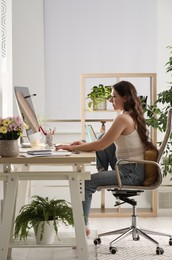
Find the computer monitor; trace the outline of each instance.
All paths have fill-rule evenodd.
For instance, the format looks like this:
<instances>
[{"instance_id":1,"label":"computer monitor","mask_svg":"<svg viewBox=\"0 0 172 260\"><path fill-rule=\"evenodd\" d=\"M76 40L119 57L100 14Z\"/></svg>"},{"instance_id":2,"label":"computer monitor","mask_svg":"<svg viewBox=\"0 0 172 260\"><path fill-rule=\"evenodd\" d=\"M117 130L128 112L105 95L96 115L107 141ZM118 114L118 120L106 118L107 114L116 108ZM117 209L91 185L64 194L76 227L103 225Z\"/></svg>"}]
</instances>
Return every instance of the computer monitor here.
<instances>
[{"instance_id":1,"label":"computer monitor","mask_svg":"<svg viewBox=\"0 0 172 260\"><path fill-rule=\"evenodd\" d=\"M35 94L30 94L28 87L20 87L14 86L15 94L19 110L24 121L25 122L28 124L29 128L30 129L26 130L27 136L29 136L29 135L39 131L39 126L34 108L32 101L32 97L37 95Z\"/></svg>"}]
</instances>

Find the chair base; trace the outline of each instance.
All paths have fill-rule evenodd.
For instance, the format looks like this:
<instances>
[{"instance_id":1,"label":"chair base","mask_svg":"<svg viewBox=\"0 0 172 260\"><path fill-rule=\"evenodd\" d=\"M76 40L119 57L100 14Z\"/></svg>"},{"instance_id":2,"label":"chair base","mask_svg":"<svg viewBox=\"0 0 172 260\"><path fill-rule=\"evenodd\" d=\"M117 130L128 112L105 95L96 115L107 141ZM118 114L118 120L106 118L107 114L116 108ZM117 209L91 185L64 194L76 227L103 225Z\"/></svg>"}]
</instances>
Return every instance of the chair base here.
<instances>
[{"instance_id":1,"label":"chair base","mask_svg":"<svg viewBox=\"0 0 172 260\"><path fill-rule=\"evenodd\" d=\"M98 233L98 237L94 240L94 244L96 245L101 243L101 241L100 237L119 234L121 235L119 236L110 242L109 249L113 255L114 254L118 251L117 250L115 246L114 248L114 244L119 241L131 234L133 239L133 240L137 241L140 239L140 235L141 236L156 244L156 254L158 254L159 255L164 253L164 252L163 248L160 247L159 242L155 240L155 239L148 235L149 234L169 237L169 245L172 245L172 235L164 233L154 231L140 228L137 225L137 217L136 215L132 215L132 225L129 227L124 228L117 230L115 230L99 234Z\"/></svg>"},{"instance_id":2,"label":"chair base","mask_svg":"<svg viewBox=\"0 0 172 260\"><path fill-rule=\"evenodd\" d=\"M98 233L98 238L105 236L113 235L118 234L122 234L110 242L111 247L114 243L115 243L126 237L131 234L133 239L133 240L137 241L141 238L139 237L142 236L156 244L158 246L159 246L159 242L158 242L150 236L148 234L163 236L166 236L170 238L171 244L169 245L172 245L172 235L159 232L157 232L140 228L135 226L136 227L132 226L131 227L127 227L122 229L112 231L99 234Z\"/></svg>"}]
</instances>

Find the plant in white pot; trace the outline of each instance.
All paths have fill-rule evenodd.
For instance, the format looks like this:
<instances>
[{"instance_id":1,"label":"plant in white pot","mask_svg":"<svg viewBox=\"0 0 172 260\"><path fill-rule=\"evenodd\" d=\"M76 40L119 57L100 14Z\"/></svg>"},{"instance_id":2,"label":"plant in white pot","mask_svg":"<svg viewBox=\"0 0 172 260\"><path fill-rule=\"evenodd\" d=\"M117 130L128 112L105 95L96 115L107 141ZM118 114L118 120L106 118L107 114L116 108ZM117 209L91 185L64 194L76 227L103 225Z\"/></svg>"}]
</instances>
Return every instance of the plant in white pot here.
<instances>
[{"instance_id":1,"label":"plant in white pot","mask_svg":"<svg viewBox=\"0 0 172 260\"><path fill-rule=\"evenodd\" d=\"M58 220L62 221L66 225L73 225L73 216L72 209L69 203L64 200L60 200L54 199L49 200L47 196L44 198L36 195L32 197L33 199L30 204L27 204L22 207L15 221L14 234L14 238L20 240L27 239L30 229L33 228L35 233L36 241L38 243L52 243L55 237L58 233ZM51 230L53 226L54 235L51 241L47 240L44 232L48 224ZM48 231L48 235L50 238L50 234Z\"/></svg>"},{"instance_id":2,"label":"plant in white pot","mask_svg":"<svg viewBox=\"0 0 172 260\"><path fill-rule=\"evenodd\" d=\"M88 102L88 106L90 110L105 110L106 108L106 103L109 98L110 98L112 89L111 86L105 86L102 84L97 85L99 86L93 86L90 93L88 93L86 98L91 100Z\"/></svg>"},{"instance_id":3,"label":"plant in white pot","mask_svg":"<svg viewBox=\"0 0 172 260\"><path fill-rule=\"evenodd\" d=\"M19 152L18 139L23 136L23 132L28 128L27 124L18 116L14 116L12 117L11 116L4 118L0 118L0 156L3 157L14 157L18 156Z\"/></svg>"}]
</instances>

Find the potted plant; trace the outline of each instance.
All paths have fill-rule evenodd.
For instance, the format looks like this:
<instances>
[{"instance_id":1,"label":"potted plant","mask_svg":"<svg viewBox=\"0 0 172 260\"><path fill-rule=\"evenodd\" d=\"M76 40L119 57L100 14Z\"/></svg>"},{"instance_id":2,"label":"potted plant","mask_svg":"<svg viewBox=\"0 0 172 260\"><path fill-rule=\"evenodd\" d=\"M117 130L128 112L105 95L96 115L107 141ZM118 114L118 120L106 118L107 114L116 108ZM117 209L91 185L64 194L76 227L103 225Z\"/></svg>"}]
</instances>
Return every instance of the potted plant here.
<instances>
[{"instance_id":1,"label":"potted plant","mask_svg":"<svg viewBox=\"0 0 172 260\"><path fill-rule=\"evenodd\" d=\"M23 131L27 129L28 128L27 124L25 124L19 116L15 116L13 117L9 117L2 119L0 119L0 156L3 157L16 157L19 153L18 138L23 136Z\"/></svg>"},{"instance_id":2,"label":"potted plant","mask_svg":"<svg viewBox=\"0 0 172 260\"><path fill-rule=\"evenodd\" d=\"M36 240L39 244L39 240L41 244L41 242L44 238L44 232L45 226L47 223L49 227L52 220L52 222L54 234L54 238L56 234L57 236L58 230L58 221L60 220L66 225L73 225L73 217L72 208L70 207L70 203L69 203L64 200L58 199L60 200L54 199L49 200L47 196L44 198L36 195L32 197L33 199L30 204L25 205L21 208L19 213L16 219L15 218L14 237L16 239L23 240L27 239L30 229L33 228L36 236L39 234L39 236Z\"/></svg>"},{"instance_id":3,"label":"potted plant","mask_svg":"<svg viewBox=\"0 0 172 260\"><path fill-rule=\"evenodd\" d=\"M106 108L106 101L110 98L112 89L111 90L111 86L105 86L102 84L97 85L99 86L93 86L90 93L89 94L88 93L86 98L91 100L88 102L88 106L90 110L105 110Z\"/></svg>"},{"instance_id":4,"label":"potted plant","mask_svg":"<svg viewBox=\"0 0 172 260\"><path fill-rule=\"evenodd\" d=\"M146 122L148 126L151 126L157 129L161 132L165 132L167 123L167 116L168 110L172 105L172 81L168 83L170 84L169 89L163 91L159 93L157 99L153 105L147 105L146 109L145 110L147 117ZM164 159L162 163L163 176L166 176L168 172L169 173L172 174L172 133L171 135L164 154ZM170 55L169 60L165 65L167 66L166 72L172 72L172 51L170 51ZM172 46L168 46L169 49L172 49Z\"/></svg>"}]
</instances>

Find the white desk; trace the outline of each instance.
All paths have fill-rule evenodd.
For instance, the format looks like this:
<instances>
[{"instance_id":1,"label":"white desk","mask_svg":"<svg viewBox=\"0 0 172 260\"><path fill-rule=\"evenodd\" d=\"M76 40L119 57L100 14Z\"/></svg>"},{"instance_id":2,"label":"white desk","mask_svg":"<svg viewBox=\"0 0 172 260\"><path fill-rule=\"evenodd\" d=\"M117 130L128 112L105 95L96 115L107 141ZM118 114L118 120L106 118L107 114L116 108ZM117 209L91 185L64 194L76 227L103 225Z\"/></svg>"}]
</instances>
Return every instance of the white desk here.
<instances>
[{"instance_id":1,"label":"white desk","mask_svg":"<svg viewBox=\"0 0 172 260\"><path fill-rule=\"evenodd\" d=\"M75 234L78 255L78 259L83 260L88 260L89 258L87 242L86 238L81 199L82 193L82 185L83 181L90 178L90 172L84 172L84 164L89 164L95 160L95 153L81 153L79 154L73 154L69 156L36 157L28 158L21 157L13 158L0 158L0 164L3 165L3 172L0 173L0 180L6 181L6 189L4 201L2 221L0 232L0 260L6 260L11 253L11 248L18 247L43 247L34 243L28 245L27 243L17 242L12 239L13 227L13 223L15 210L15 206L17 197L17 192L18 182L21 180L69 180L69 185L74 218ZM30 171L30 165L46 165L57 166L57 171L41 171ZM72 165L73 170L69 171L58 171L58 165ZM67 243L60 241L59 244L48 245L44 245L44 247L48 247L69 246L69 243ZM18 165L18 164L22 166L20 171L16 170L11 172L12 165Z\"/></svg>"}]
</instances>

